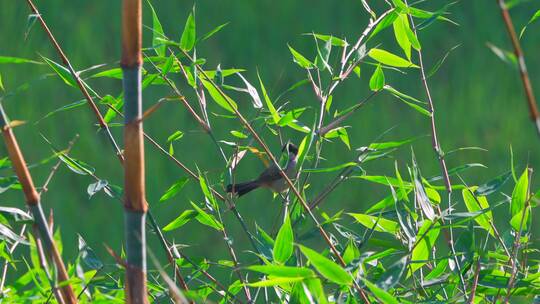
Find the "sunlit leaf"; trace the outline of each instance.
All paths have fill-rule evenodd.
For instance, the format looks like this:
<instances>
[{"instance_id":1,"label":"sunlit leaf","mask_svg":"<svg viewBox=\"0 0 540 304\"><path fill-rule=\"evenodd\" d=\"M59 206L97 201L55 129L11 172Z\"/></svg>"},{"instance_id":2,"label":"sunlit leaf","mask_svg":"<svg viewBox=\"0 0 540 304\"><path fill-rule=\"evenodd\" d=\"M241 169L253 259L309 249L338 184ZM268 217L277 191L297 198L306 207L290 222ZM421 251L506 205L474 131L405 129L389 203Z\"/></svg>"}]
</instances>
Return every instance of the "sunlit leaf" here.
<instances>
[{"instance_id":1,"label":"sunlit leaf","mask_svg":"<svg viewBox=\"0 0 540 304\"><path fill-rule=\"evenodd\" d=\"M412 67L417 68L418 66L409 61L382 49L378 49L374 48L369 51L368 55L373 59L377 61L382 64L395 67L402 67L407 68Z\"/></svg>"},{"instance_id":2,"label":"sunlit leaf","mask_svg":"<svg viewBox=\"0 0 540 304\"><path fill-rule=\"evenodd\" d=\"M364 226L369 229L374 229L375 231L391 233L393 234L398 231L399 226L397 222L380 217L373 216L364 214L354 213L348 213L348 215L352 216L356 221Z\"/></svg>"},{"instance_id":3,"label":"sunlit leaf","mask_svg":"<svg viewBox=\"0 0 540 304\"><path fill-rule=\"evenodd\" d=\"M299 245L300 250L313 266L322 276L331 281L337 284L350 286L353 280L351 275L336 263L327 258L315 251L311 249L301 245Z\"/></svg>"},{"instance_id":4,"label":"sunlit leaf","mask_svg":"<svg viewBox=\"0 0 540 304\"><path fill-rule=\"evenodd\" d=\"M294 249L294 236L290 220L288 216L287 216L276 237L273 250L273 254L274 260L278 263L284 263L292 256Z\"/></svg>"},{"instance_id":5,"label":"sunlit leaf","mask_svg":"<svg viewBox=\"0 0 540 304\"><path fill-rule=\"evenodd\" d=\"M163 202L177 195L181 190L187 183L190 180L186 177L182 177L167 189L167 190L161 197L159 201Z\"/></svg>"},{"instance_id":6,"label":"sunlit leaf","mask_svg":"<svg viewBox=\"0 0 540 304\"><path fill-rule=\"evenodd\" d=\"M195 46L196 38L196 33L195 20L194 9L189 15L186 21L186 22L180 41L180 46L183 50L188 51L190 51Z\"/></svg>"}]
</instances>

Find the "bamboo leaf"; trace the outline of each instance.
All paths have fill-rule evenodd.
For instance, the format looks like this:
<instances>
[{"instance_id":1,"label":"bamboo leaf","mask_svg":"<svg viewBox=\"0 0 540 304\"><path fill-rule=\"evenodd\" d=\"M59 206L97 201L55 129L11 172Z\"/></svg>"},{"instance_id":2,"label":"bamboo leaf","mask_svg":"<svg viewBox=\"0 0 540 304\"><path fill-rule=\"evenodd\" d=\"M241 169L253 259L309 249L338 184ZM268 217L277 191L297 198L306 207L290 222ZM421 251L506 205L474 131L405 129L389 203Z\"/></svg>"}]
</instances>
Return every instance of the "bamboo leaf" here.
<instances>
[{"instance_id":1,"label":"bamboo leaf","mask_svg":"<svg viewBox=\"0 0 540 304\"><path fill-rule=\"evenodd\" d=\"M194 8L193 10L189 15L186 21L186 22L180 41L180 48L181 48L186 51L190 51L195 46L196 38L196 28L195 21Z\"/></svg>"},{"instance_id":2,"label":"bamboo leaf","mask_svg":"<svg viewBox=\"0 0 540 304\"><path fill-rule=\"evenodd\" d=\"M77 87L77 83L68 69L58 63L54 62L54 61L42 56L43 59L56 74L68 85L73 87Z\"/></svg>"},{"instance_id":3,"label":"bamboo leaf","mask_svg":"<svg viewBox=\"0 0 540 304\"><path fill-rule=\"evenodd\" d=\"M254 271L266 274L266 275L278 277L295 277L310 278L315 276L315 273L311 269L303 267L296 267L277 265L255 265L248 267L248 269Z\"/></svg>"},{"instance_id":4,"label":"bamboo leaf","mask_svg":"<svg viewBox=\"0 0 540 304\"><path fill-rule=\"evenodd\" d=\"M524 210L526 207L527 197L529 184L528 169L527 167L518 180L516 184L512 193L511 206L511 224L513 228L517 231L519 231L521 223L521 218L524 214L525 218L523 220L523 228L526 228L528 221L529 216L529 212Z\"/></svg>"},{"instance_id":5,"label":"bamboo leaf","mask_svg":"<svg viewBox=\"0 0 540 304\"><path fill-rule=\"evenodd\" d=\"M263 83L259 73L257 73L259 80L260 85L264 100L273 120L273 121L276 125L278 123L280 119L280 115L279 114L276 110L269 96Z\"/></svg>"},{"instance_id":6,"label":"bamboo leaf","mask_svg":"<svg viewBox=\"0 0 540 304\"><path fill-rule=\"evenodd\" d=\"M294 249L294 236L292 228L289 217L287 216L277 235L275 241L273 250L273 254L274 260L278 263L285 263L292 256Z\"/></svg>"},{"instance_id":7,"label":"bamboo leaf","mask_svg":"<svg viewBox=\"0 0 540 304\"><path fill-rule=\"evenodd\" d=\"M381 302L381 303L390 304L399 304L399 302L396 298L386 291L378 287L374 284L365 279L363 281L369 289Z\"/></svg>"},{"instance_id":8,"label":"bamboo leaf","mask_svg":"<svg viewBox=\"0 0 540 304\"><path fill-rule=\"evenodd\" d=\"M410 269L412 273L413 273L424 265L426 260L428 260L432 249L435 247L435 243L439 235L440 231L440 226L438 223L434 223L429 220L424 220L417 234L416 238L417 240L411 256L411 262Z\"/></svg>"},{"instance_id":9,"label":"bamboo leaf","mask_svg":"<svg viewBox=\"0 0 540 304\"><path fill-rule=\"evenodd\" d=\"M260 287L270 287L280 285L289 284L299 282L303 280L305 278L299 277L277 277L273 278L269 278L266 280L261 281L247 284L248 286L253 287L259 288Z\"/></svg>"},{"instance_id":10,"label":"bamboo leaf","mask_svg":"<svg viewBox=\"0 0 540 304\"><path fill-rule=\"evenodd\" d=\"M213 228L217 230L223 230L223 225L212 215L206 212L199 207L194 203L190 202L193 207L198 213L198 214L196 218L200 223L208 226Z\"/></svg>"},{"instance_id":11,"label":"bamboo leaf","mask_svg":"<svg viewBox=\"0 0 540 304\"><path fill-rule=\"evenodd\" d=\"M182 177L167 189L167 190L161 197L159 201L159 202L163 202L177 195L181 190L187 183L190 180L186 177Z\"/></svg>"},{"instance_id":12,"label":"bamboo leaf","mask_svg":"<svg viewBox=\"0 0 540 304\"><path fill-rule=\"evenodd\" d=\"M199 213L197 211L190 209L183 211L182 214L168 224L164 227L163 226L163 231L171 231L179 228L190 221L192 219L197 217Z\"/></svg>"},{"instance_id":13,"label":"bamboo leaf","mask_svg":"<svg viewBox=\"0 0 540 304\"><path fill-rule=\"evenodd\" d=\"M466 207L469 212L475 212L479 211L483 209L487 209L490 207L486 197L484 196L477 196L475 197L473 193L477 190L478 187L471 187L462 190L462 194ZM487 212L475 218L475 220L481 227L487 231L494 237L494 232L490 224L493 219L492 211L487 211Z\"/></svg>"},{"instance_id":14,"label":"bamboo leaf","mask_svg":"<svg viewBox=\"0 0 540 304\"><path fill-rule=\"evenodd\" d=\"M198 78L209 93L214 101L220 106L226 110L232 113L234 113L233 107L237 108L236 104L231 98L224 94L222 95L214 86L214 85L207 80L202 78Z\"/></svg>"},{"instance_id":15,"label":"bamboo leaf","mask_svg":"<svg viewBox=\"0 0 540 304\"><path fill-rule=\"evenodd\" d=\"M370 89L373 91L378 91L382 89L385 85L385 78L380 63L376 68L370 79L369 84Z\"/></svg>"},{"instance_id":16,"label":"bamboo leaf","mask_svg":"<svg viewBox=\"0 0 540 304\"><path fill-rule=\"evenodd\" d=\"M0 64L43 64L40 62L24 58L15 57L5 56L0 56Z\"/></svg>"},{"instance_id":17,"label":"bamboo leaf","mask_svg":"<svg viewBox=\"0 0 540 304\"><path fill-rule=\"evenodd\" d=\"M331 281L337 284L350 286L353 280L350 274L334 262L315 251L311 249L301 245L299 245L300 250L313 266L322 276Z\"/></svg>"},{"instance_id":18,"label":"bamboo leaf","mask_svg":"<svg viewBox=\"0 0 540 304\"><path fill-rule=\"evenodd\" d=\"M409 61L411 60L411 42L410 42L405 29L406 25L408 28L408 20L406 14L400 14L393 23L394 34L397 42L404 52L406 56Z\"/></svg>"},{"instance_id":19,"label":"bamboo leaf","mask_svg":"<svg viewBox=\"0 0 540 304\"><path fill-rule=\"evenodd\" d=\"M397 222L380 217L377 217L369 215L357 213L346 213L353 217L356 221L364 226L369 229L374 229L375 231L384 232L395 234L398 230L399 225Z\"/></svg>"},{"instance_id":20,"label":"bamboo leaf","mask_svg":"<svg viewBox=\"0 0 540 304\"><path fill-rule=\"evenodd\" d=\"M309 69L313 67L313 63L307 59L301 54L294 49L289 45L288 46L288 47L293 57L294 62L298 64L301 67L305 69Z\"/></svg>"},{"instance_id":21,"label":"bamboo leaf","mask_svg":"<svg viewBox=\"0 0 540 304\"><path fill-rule=\"evenodd\" d=\"M369 51L368 54L371 58L377 61L382 64L395 67L414 68L418 68L418 66L408 60L404 59L385 50L379 49L374 48Z\"/></svg>"},{"instance_id":22,"label":"bamboo leaf","mask_svg":"<svg viewBox=\"0 0 540 304\"><path fill-rule=\"evenodd\" d=\"M165 56L166 50L166 46L160 39L164 38L165 36L161 23L157 15L153 6L152 6L150 1L147 1L152 13L152 45L158 56Z\"/></svg>"}]
</instances>

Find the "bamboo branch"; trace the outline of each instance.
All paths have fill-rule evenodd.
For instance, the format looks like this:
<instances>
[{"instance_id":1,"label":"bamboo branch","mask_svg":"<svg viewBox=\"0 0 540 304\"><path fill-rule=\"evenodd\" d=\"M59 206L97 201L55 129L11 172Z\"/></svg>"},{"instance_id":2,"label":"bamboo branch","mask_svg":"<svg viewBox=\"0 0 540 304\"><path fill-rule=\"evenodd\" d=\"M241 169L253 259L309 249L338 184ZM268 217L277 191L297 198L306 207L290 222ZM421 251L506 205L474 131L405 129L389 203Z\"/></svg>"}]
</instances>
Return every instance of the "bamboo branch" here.
<instances>
[{"instance_id":1,"label":"bamboo branch","mask_svg":"<svg viewBox=\"0 0 540 304\"><path fill-rule=\"evenodd\" d=\"M243 126L252 134L254 138L267 154L272 163L279 169L279 173L286 182L288 186L293 192L318 229L321 235L337 259L341 266L346 267L346 264L340 253L331 241L329 236L313 213L305 199L288 176L287 175L280 166L278 161L266 144L245 118L226 96L220 87L215 84L215 83L200 66L195 63L193 59L185 50L181 50L186 57L194 64L196 69L201 73L226 101L233 110L235 114ZM354 281L354 286L366 303L370 303L370 302L364 290L360 287L356 281Z\"/></svg>"},{"instance_id":2,"label":"bamboo branch","mask_svg":"<svg viewBox=\"0 0 540 304\"><path fill-rule=\"evenodd\" d=\"M64 284L61 288L61 292L63 297L63 301L68 304L77 303L77 300L69 282L69 277L62 259L51 234L40 203L40 197L36 190L31 176L12 129L9 124L9 121L5 113L2 105L0 103L0 124L9 156L16 174L22 187L26 200L27 205L32 213L35 222L39 230L39 234L36 238L40 237L43 241L46 249L58 270L57 277L59 284Z\"/></svg>"},{"instance_id":3,"label":"bamboo branch","mask_svg":"<svg viewBox=\"0 0 540 304\"><path fill-rule=\"evenodd\" d=\"M40 195L48 190L48 186L58 169L62 162L60 159L59 159L52 168L43 185L40 192L38 194ZM9 263L10 262L6 261L5 262L2 269L2 273L0 281L0 294L3 291L8 269ZM77 134L74 139L70 142L66 150L66 154L68 154L75 142L79 137ZM20 243L16 241L8 250L9 254L13 253ZM23 236L26 230L26 223L21 229L18 236Z\"/></svg>"},{"instance_id":4,"label":"bamboo branch","mask_svg":"<svg viewBox=\"0 0 540 304\"><path fill-rule=\"evenodd\" d=\"M432 147L437 156L445 185L446 192L448 193L448 198L449 212L451 212L451 202L452 188L446 163L444 157L444 153L441 149L436 128L435 109L429 86L428 84L423 61L422 51L419 48L417 51L421 76L421 81L424 87L428 102L428 109L430 113L430 119L432 143ZM449 224L449 234L444 233L447 240L447 243L452 253L458 272L459 279L462 286L465 300L468 300L466 284L461 270L461 266L456 256L455 245L452 226L451 227L452 222L450 219ZM417 36L417 29L414 23L413 17L408 13L409 20L415 36ZM443 218L441 215L440 219L443 224L444 222ZM407 0L403 2L408 6Z\"/></svg>"},{"instance_id":5,"label":"bamboo branch","mask_svg":"<svg viewBox=\"0 0 540 304\"><path fill-rule=\"evenodd\" d=\"M33 13L38 19L43 29L56 50L62 61L67 67L72 76L76 82L78 86L98 120L100 127L104 129L107 137L114 149L115 153L122 163L123 161L123 156L107 124L104 120L97 106L90 95L85 85L72 65L47 25L41 14L35 5L31 0L27 0L28 5Z\"/></svg>"},{"instance_id":6,"label":"bamboo branch","mask_svg":"<svg viewBox=\"0 0 540 304\"><path fill-rule=\"evenodd\" d=\"M31 0L27 0L32 10L38 17L43 28L46 32L53 45L66 65L71 66L69 59L62 50L60 46L57 42L49 28L37 9ZM188 174L192 178L197 181L199 181L199 177L183 163L168 152L151 137L147 134L143 133L144 137L163 154L165 155ZM79 85L79 88L87 100L89 105L94 109L95 104L89 94L82 82L73 68L69 70ZM107 128L107 130L111 144L112 144L122 165L124 159L116 143ZM210 188L211 192L220 200L225 201L225 197L211 187ZM100 125L104 120L99 111L93 111ZM118 114L123 115L117 109L109 105L109 108ZM156 223L151 221L151 223L156 231L160 231L160 227L153 225ZM166 253L169 257L172 254L168 248ZM148 210L149 215L152 213Z\"/></svg>"},{"instance_id":7,"label":"bamboo branch","mask_svg":"<svg viewBox=\"0 0 540 304\"><path fill-rule=\"evenodd\" d=\"M504 0L496 0L501 11L503 21L505 25L507 31L512 43L514 49L514 53L518 61L518 65L522 82L526 96L528 106L531 120L535 123L537 130L540 136L540 116L537 107L536 99L533 91L525 61L524 53L523 52L510 15L506 6Z\"/></svg>"}]
</instances>

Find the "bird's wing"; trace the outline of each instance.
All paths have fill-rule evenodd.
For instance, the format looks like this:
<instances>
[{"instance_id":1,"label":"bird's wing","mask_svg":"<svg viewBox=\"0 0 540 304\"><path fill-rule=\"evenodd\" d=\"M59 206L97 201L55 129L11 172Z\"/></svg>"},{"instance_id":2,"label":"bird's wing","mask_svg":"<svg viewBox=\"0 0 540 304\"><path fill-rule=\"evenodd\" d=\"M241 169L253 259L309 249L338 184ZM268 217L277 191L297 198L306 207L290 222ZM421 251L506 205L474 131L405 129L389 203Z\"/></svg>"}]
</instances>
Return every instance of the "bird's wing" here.
<instances>
[{"instance_id":1,"label":"bird's wing","mask_svg":"<svg viewBox=\"0 0 540 304\"><path fill-rule=\"evenodd\" d=\"M280 173L280 169L276 166L273 164L261 173L258 179L259 182L265 183L272 182L276 180L281 179L282 177Z\"/></svg>"}]
</instances>

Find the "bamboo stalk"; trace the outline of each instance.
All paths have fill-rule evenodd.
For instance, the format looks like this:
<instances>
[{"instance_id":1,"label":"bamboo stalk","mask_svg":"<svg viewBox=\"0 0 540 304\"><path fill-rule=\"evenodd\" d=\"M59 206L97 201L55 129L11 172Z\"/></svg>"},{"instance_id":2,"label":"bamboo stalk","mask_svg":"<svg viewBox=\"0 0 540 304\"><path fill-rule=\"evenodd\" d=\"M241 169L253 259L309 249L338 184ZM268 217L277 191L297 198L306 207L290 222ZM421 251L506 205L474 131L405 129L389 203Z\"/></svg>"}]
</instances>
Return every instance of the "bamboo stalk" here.
<instances>
[{"instance_id":1,"label":"bamboo stalk","mask_svg":"<svg viewBox=\"0 0 540 304\"><path fill-rule=\"evenodd\" d=\"M142 100L141 73L142 55L141 51L142 43L142 4L140 0L124 0L122 8L122 49L121 66L123 74L124 104L124 183L125 232L127 259L125 291L126 290L126 303L148 303L146 280L146 248L145 221L148 208L145 196L145 179L144 150L142 116Z\"/></svg>"},{"instance_id":2,"label":"bamboo stalk","mask_svg":"<svg viewBox=\"0 0 540 304\"><path fill-rule=\"evenodd\" d=\"M527 69L523 52L511 18L505 3L503 0L496 0L501 11L502 17L509 36L511 40L514 49L514 53L518 61L518 65L522 82L526 96L528 106L531 120L535 123L538 133L540 134L540 115L537 108L536 100L530 80Z\"/></svg>"},{"instance_id":3,"label":"bamboo stalk","mask_svg":"<svg viewBox=\"0 0 540 304\"><path fill-rule=\"evenodd\" d=\"M22 187L26 202L34 218L35 223L39 231L39 236L36 236L36 239L40 238L43 242L46 250L50 256L58 271L58 280L59 284L65 284L60 288L63 299L59 300L69 304L74 303L78 303L71 286L68 282L69 278L66 269L59 252L54 242L53 237L49 228L40 203L40 197L36 190L31 176L12 129L9 124L9 121L5 113L2 105L0 103L0 124L9 156L16 174Z\"/></svg>"}]
</instances>

